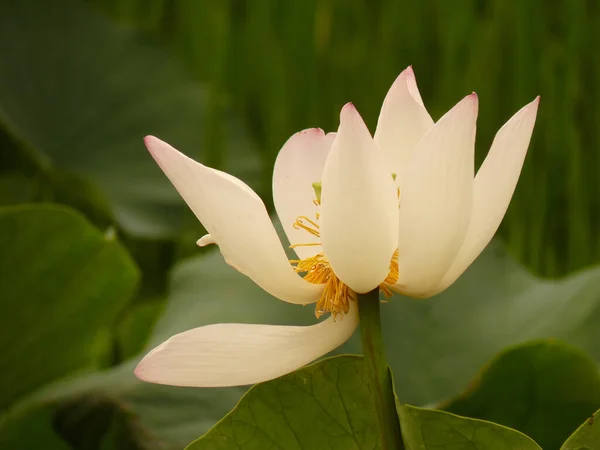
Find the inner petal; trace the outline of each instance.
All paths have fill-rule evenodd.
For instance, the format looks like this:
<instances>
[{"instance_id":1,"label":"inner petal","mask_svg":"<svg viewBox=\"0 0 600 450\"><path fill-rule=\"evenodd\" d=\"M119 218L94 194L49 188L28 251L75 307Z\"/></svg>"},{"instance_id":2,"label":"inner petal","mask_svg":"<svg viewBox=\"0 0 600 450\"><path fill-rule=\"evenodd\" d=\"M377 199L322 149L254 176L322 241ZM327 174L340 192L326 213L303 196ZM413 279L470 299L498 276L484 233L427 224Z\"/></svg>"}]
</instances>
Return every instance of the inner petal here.
<instances>
[{"instance_id":1,"label":"inner petal","mask_svg":"<svg viewBox=\"0 0 600 450\"><path fill-rule=\"evenodd\" d=\"M308 237L302 229L293 226L296 217L301 215L313 218L320 208L314 201L315 193L315 187L313 183L321 180L323 168L335 135L334 133L325 134L321 129L309 129L296 134L287 141L279 153L276 160L273 175L273 196L275 209L290 243L297 244L305 242ZM319 253L323 249L319 246L295 246L294 250L300 259L306 258Z\"/></svg>"},{"instance_id":2,"label":"inner petal","mask_svg":"<svg viewBox=\"0 0 600 450\"><path fill-rule=\"evenodd\" d=\"M296 272L304 276L304 280L312 283L325 285L321 296L316 304L315 314L318 319L324 314L331 313L335 319L339 315L348 314L352 302L357 300L357 294L336 276L324 252L322 251L305 259L289 260ZM320 246L320 242L316 242L320 238L319 215L317 214L313 220L305 216L299 216L293 224L293 228L304 231L307 237L311 236L316 241L290 245L293 248L311 246ZM392 286L396 284L399 276L398 267L398 251L396 250L391 258L388 275L379 286L380 291L388 298L392 295ZM318 193L315 202L319 202Z\"/></svg>"}]
</instances>

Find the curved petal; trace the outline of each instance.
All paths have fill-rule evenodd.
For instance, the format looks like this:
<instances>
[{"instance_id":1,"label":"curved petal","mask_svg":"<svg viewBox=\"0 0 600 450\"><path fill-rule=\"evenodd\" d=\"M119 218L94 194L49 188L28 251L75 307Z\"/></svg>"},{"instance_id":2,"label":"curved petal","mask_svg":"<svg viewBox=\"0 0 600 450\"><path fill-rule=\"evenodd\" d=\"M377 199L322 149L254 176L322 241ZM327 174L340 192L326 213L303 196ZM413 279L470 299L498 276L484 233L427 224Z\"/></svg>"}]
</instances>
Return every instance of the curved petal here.
<instances>
[{"instance_id":1,"label":"curved petal","mask_svg":"<svg viewBox=\"0 0 600 450\"><path fill-rule=\"evenodd\" d=\"M323 171L322 194L321 240L326 255L336 276L357 293L367 292L378 286L388 276L391 258L397 247L398 225L398 209L397 190L389 168L385 165L383 156L373 140L359 113L352 104L346 104L342 110L339 129Z\"/></svg>"},{"instance_id":2,"label":"curved petal","mask_svg":"<svg viewBox=\"0 0 600 450\"><path fill-rule=\"evenodd\" d=\"M204 247L212 244L216 244L216 242L213 237L209 234L207 234L198 239L196 243L200 247Z\"/></svg>"},{"instance_id":3,"label":"curved petal","mask_svg":"<svg viewBox=\"0 0 600 450\"><path fill-rule=\"evenodd\" d=\"M505 214L515 189L523 165L534 127L539 103L539 96L534 101L524 107L513 116L498 132L495 137L487 157L477 173L474 184L474 195L471 219L465 239L455 260L438 287L438 291L444 290L456 280L470 265L487 245L497 230Z\"/></svg>"},{"instance_id":4,"label":"curved petal","mask_svg":"<svg viewBox=\"0 0 600 450\"><path fill-rule=\"evenodd\" d=\"M323 287L304 281L291 266L262 201L249 187L240 180L223 172L206 167L194 161L157 138L149 136L144 139L148 150L211 236L200 238L200 245L216 242L227 263L249 277L266 291L277 298L292 303L305 304L315 302L319 297Z\"/></svg>"},{"instance_id":5,"label":"curved petal","mask_svg":"<svg viewBox=\"0 0 600 450\"><path fill-rule=\"evenodd\" d=\"M416 82L415 76L412 67L408 67L398 76L385 97L379 117L374 139L376 143L383 152L392 168L392 172L396 174L396 182L400 183L409 162L413 155L419 141L426 132L433 127L434 123L423 104Z\"/></svg>"},{"instance_id":6,"label":"curved petal","mask_svg":"<svg viewBox=\"0 0 600 450\"><path fill-rule=\"evenodd\" d=\"M341 318L331 318L312 326L281 326L238 324L216 324L197 328L175 335L148 353L137 366L135 373L141 380L154 383L178 386L207 387L221 387L253 384L273 379L291 372L326 354L346 341L353 333L358 323L357 305L353 302L349 313Z\"/></svg>"},{"instance_id":7,"label":"curved petal","mask_svg":"<svg viewBox=\"0 0 600 450\"><path fill-rule=\"evenodd\" d=\"M325 134L321 129L313 128L296 133L285 143L278 155L275 163L273 177L273 189L274 205L285 232L291 244L312 243L320 242L319 238L314 237L302 229L297 229L293 226L298 216L305 216L314 221L319 208L314 203L316 196L312 183L321 182L323 168L336 133ZM300 246L294 248L299 258L304 259L315 255L322 251L322 246Z\"/></svg>"},{"instance_id":8,"label":"curved petal","mask_svg":"<svg viewBox=\"0 0 600 450\"><path fill-rule=\"evenodd\" d=\"M395 288L407 295L422 297L428 296L449 268L463 241L467 228L471 211L474 162L474 148L478 103L476 94L471 94L446 113L422 139L400 187L400 224L398 250L399 270L399 280Z\"/></svg>"}]
</instances>

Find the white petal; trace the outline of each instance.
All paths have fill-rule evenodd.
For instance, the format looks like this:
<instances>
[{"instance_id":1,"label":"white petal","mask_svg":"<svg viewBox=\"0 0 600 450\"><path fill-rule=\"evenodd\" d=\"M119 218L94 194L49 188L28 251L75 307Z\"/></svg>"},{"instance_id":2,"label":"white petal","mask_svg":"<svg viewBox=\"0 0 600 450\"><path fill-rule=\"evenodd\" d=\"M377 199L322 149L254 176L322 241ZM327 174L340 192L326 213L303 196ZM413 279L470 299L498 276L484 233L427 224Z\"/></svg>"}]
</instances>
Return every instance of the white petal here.
<instances>
[{"instance_id":1,"label":"white petal","mask_svg":"<svg viewBox=\"0 0 600 450\"><path fill-rule=\"evenodd\" d=\"M466 237L455 260L438 287L438 291L443 290L455 281L477 257L490 241L497 230L505 214L515 189L528 148L535 123L539 102L539 97L519 111L498 131L487 157L477 173L474 184L474 198L471 218Z\"/></svg>"},{"instance_id":2,"label":"white petal","mask_svg":"<svg viewBox=\"0 0 600 450\"><path fill-rule=\"evenodd\" d=\"M391 258L397 246L398 220L398 206L396 186L393 181L390 168L385 165L383 156L373 140L359 113L352 104L347 104L342 110L340 118L340 126L324 168L322 186L322 196L321 239L325 253L337 277L355 291L359 293L367 292L378 286L388 275Z\"/></svg>"},{"instance_id":3,"label":"white petal","mask_svg":"<svg viewBox=\"0 0 600 450\"><path fill-rule=\"evenodd\" d=\"M216 244L216 242L213 237L209 234L207 234L198 239L196 243L200 247L204 247L212 244Z\"/></svg>"},{"instance_id":4,"label":"white petal","mask_svg":"<svg viewBox=\"0 0 600 450\"><path fill-rule=\"evenodd\" d=\"M346 341L353 333L358 323L357 306L353 303L348 314L335 320L331 317L324 321L312 326L281 326L238 324L215 324L194 329L175 335L147 354L139 364L135 372L138 378L148 382L179 386L206 387L221 387L253 384L273 379L291 372L330 352Z\"/></svg>"},{"instance_id":5,"label":"white petal","mask_svg":"<svg viewBox=\"0 0 600 450\"><path fill-rule=\"evenodd\" d=\"M397 175L396 180L398 184L402 180L407 165L413 154L419 141L428 130L433 127L434 123L424 106L417 86L415 76L412 67L407 67L397 78L389 90L383 103L374 137L376 143L383 152L391 165L393 173Z\"/></svg>"},{"instance_id":6,"label":"white petal","mask_svg":"<svg viewBox=\"0 0 600 450\"><path fill-rule=\"evenodd\" d=\"M463 241L469 221L472 199L475 133L478 104L476 94L471 94L461 101L437 122L418 144L418 149L410 163L405 177L402 181L400 189L400 224L398 250L399 254L399 281L395 288L407 295L419 297L428 296L448 269Z\"/></svg>"},{"instance_id":7,"label":"white petal","mask_svg":"<svg viewBox=\"0 0 600 450\"><path fill-rule=\"evenodd\" d=\"M286 142L279 153L275 163L273 177L273 187L274 205L285 232L291 244L310 243L319 243L320 239L301 229L296 229L293 225L297 217L304 216L313 221L319 209L313 202L316 198L313 183L322 181L322 173L335 133L326 134L320 129L313 128L296 133ZM322 251L322 246L300 246L294 248L300 259L308 258Z\"/></svg>"},{"instance_id":8,"label":"white petal","mask_svg":"<svg viewBox=\"0 0 600 450\"><path fill-rule=\"evenodd\" d=\"M279 299L293 303L306 304L318 300L323 286L308 283L296 274L291 266L262 201L246 184L231 175L206 167L194 161L158 139L150 136L145 138L146 145L151 154L197 217L210 234L210 238L200 242L207 244L212 240L217 243L227 263L249 277L266 291Z\"/></svg>"}]
</instances>

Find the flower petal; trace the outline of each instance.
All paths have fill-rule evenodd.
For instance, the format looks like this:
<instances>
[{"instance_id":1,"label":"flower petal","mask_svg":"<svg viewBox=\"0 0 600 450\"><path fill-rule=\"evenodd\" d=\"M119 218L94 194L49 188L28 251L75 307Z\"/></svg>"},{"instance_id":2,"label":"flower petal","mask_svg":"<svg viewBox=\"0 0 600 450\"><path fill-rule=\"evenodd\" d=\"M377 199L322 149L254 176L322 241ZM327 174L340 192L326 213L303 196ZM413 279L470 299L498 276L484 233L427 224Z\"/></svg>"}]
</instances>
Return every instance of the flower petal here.
<instances>
[{"instance_id":1,"label":"flower petal","mask_svg":"<svg viewBox=\"0 0 600 450\"><path fill-rule=\"evenodd\" d=\"M383 152L391 165L393 173L396 173L396 182L400 183L409 162L421 138L434 124L423 103L417 86L415 76L412 67L407 67L397 78L388 92L383 103L374 137L375 142Z\"/></svg>"},{"instance_id":2,"label":"flower petal","mask_svg":"<svg viewBox=\"0 0 600 450\"><path fill-rule=\"evenodd\" d=\"M539 103L539 96L534 101L524 107L513 116L498 132L495 137L487 157L477 173L474 184L474 195L471 219L465 239L452 265L441 281L437 291L443 291L460 276L477 257L490 241L497 230L505 214L515 189L523 165L534 127Z\"/></svg>"},{"instance_id":3,"label":"flower petal","mask_svg":"<svg viewBox=\"0 0 600 450\"><path fill-rule=\"evenodd\" d=\"M352 104L346 104L342 110L339 129L323 171L322 194L321 240L327 257L337 277L355 291L359 293L367 292L378 286L388 275L391 258L397 247L398 225L398 208L397 191L389 168L385 165L383 156L373 140L359 113Z\"/></svg>"},{"instance_id":4,"label":"flower petal","mask_svg":"<svg viewBox=\"0 0 600 450\"><path fill-rule=\"evenodd\" d=\"M198 239L196 243L200 247L204 247L209 245L216 244L216 242L213 237L209 234L207 234Z\"/></svg>"},{"instance_id":5,"label":"flower petal","mask_svg":"<svg viewBox=\"0 0 600 450\"><path fill-rule=\"evenodd\" d=\"M450 266L463 241L469 221L471 207L474 165L474 148L478 103L476 94L471 94L446 113L421 140L400 187L400 224L398 250L399 254L399 281L394 288L407 295L424 297L429 295Z\"/></svg>"},{"instance_id":6,"label":"flower petal","mask_svg":"<svg viewBox=\"0 0 600 450\"><path fill-rule=\"evenodd\" d=\"M353 333L358 323L357 305L353 303L350 312L341 318L331 318L312 326L282 326L239 324L216 324L197 328L175 335L148 353L139 364L135 371L137 377L148 382L178 386L209 387L221 387L253 384L273 379L291 372L326 354L346 341Z\"/></svg>"},{"instance_id":7,"label":"flower petal","mask_svg":"<svg viewBox=\"0 0 600 450\"><path fill-rule=\"evenodd\" d=\"M313 203L316 198L313 183L322 181L322 171L336 133L325 134L321 129L314 128L302 131L292 136L284 145L278 155L275 163L273 177L273 187L274 205L285 232L291 244L312 243L319 243L321 239L313 237L303 229L298 229L293 226L298 216L305 216L314 221L319 208ZM294 248L299 258L304 259L315 255L322 251L322 246L299 246Z\"/></svg>"},{"instance_id":8,"label":"flower petal","mask_svg":"<svg viewBox=\"0 0 600 450\"><path fill-rule=\"evenodd\" d=\"M315 302L322 291L322 286L309 283L296 274L289 262L264 205L259 196L240 180L228 174L204 166L194 161L157 138L148 135L144 141L151 154L211 236L200 238L200 245L216 242L227 263L249 277L266 291L277 298L292 303L305 304Z\"/></svg>"}]
</instances>

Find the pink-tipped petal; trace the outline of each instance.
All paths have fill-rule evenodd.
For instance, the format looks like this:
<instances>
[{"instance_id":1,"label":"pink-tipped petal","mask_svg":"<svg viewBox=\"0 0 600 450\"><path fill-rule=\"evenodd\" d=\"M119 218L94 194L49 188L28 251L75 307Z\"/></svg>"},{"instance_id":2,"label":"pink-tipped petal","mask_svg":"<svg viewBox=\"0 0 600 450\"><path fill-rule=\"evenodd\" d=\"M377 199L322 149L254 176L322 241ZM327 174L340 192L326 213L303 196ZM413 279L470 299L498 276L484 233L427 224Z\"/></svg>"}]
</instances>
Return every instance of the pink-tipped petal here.
<instances>
[{"instance_id":1,"label":"pink-tipped petal","mask_svg":"<svg viewBox=\"0 0 600 450\"><path fill-rule=\"evenodd\" d=\"M378 286L388 275L391 258L397 246L398 220L397 190L389 169L385 164L383 156L373 140L359 113L352 104L348 104L342 109L339 129L323 171L322 192L321 240L326 255L336 276L357 293L367 292Z\"/></svg>"},{"instance_id":2,"label":"pink-tipped petal","mask_svg":"<svg viewBox=\"0 0 600 450\"><path fill-rule=\"evenodd\" d=\"M477 95L471 93L441 118L422 138L400 186L400 224L398 250L399 254L399 278L396 289L408 295L419 297L429 296L452 263L463 241L467 228L471 210L473 186L475 134L478 105Z\"/></svg>"},{"instance_id":3,"label":"pink-tipped petal","mask_svg":"<svg viewBox=\"0 0 600 450\"><path fill-rule=\"evenodd\" d=\"M239 324L215 324L194 329L175 335L148 353L137 366L135 373L141 380L154 383L178 386L205 387L219 387L249 385L273 379L291 372L330 352L346 341L353 333L358 323L357 307L353 302L349 314L334 319L331 317L313 326L282 326Z\"/></svg>"},{"instance_id":4,"label":"pink-tipped petal","mask_svg":"<svg viewBox=\"0 0 600 450\"><path fill-rule=\"evenodd\" d=\"M427 131L433 127L434 123L424 105L419 92L412 67L407 67L397 78L389 90L383 103L374 137L376 143L383 152L390 166L390 172L396 173L396 180L399 185L404 175L408 163L417 147L418 142Z\"/></svg>"},{"instance_id":5,"label":"pink-tipped petal","mask_svg":"<svg viewBox=\"0 0 600 450\"><path fill-rule=\"evenodd\" d=\"M295 134L286 142L279 153L275 163L273 177L273 189L274 205L285 232L291 244L320 243L319 238L311 235L303 229L294 227L297 217L304 216L314 221L319 210L315 204L316 196L313 183L321 183L323 168L336 133L325 134L321 129L314 128L305 130ZM322 246L300 246L293 248L300 259L308 258L322 251Z\"/></svg>"},{"instance_id":6,"label":"pink-tipped petal","mask_svg":"<svg viewBox=\"0 0 600 450\"><path fill-rule=\"evenodd\" d=\"M438 286L437 291L442 291L454 282L472 263L491 240L498 228L505 214L517 184L534 128L539 104L539 96L536 99L517 112L498 132L495 137L487 157L477 173L474 184L474 197L471 218L465 239L452 265Z\"/></svg>"},{"instance_id":7,"label":"pink-tipped petal","mask_svg":"<svg viewBox=\"0 0 600 450\"><path fill-rule=\"evenodd\" d=\"M200 243L216 242L227 263L249 277L270 294L282 300L292 303L305 304L315 302L319 297L323 286L308 283L296 274L288 260L264 205L259 196L240 180L228 174L199 164L157 138L150 136L145 138L145 144L156 161L211 236Z\"/></svg>"}]
</instances>

